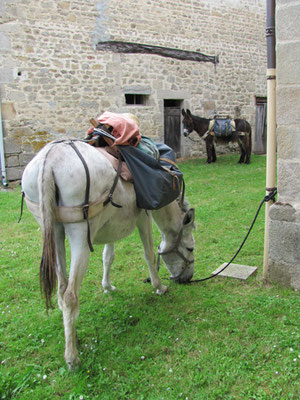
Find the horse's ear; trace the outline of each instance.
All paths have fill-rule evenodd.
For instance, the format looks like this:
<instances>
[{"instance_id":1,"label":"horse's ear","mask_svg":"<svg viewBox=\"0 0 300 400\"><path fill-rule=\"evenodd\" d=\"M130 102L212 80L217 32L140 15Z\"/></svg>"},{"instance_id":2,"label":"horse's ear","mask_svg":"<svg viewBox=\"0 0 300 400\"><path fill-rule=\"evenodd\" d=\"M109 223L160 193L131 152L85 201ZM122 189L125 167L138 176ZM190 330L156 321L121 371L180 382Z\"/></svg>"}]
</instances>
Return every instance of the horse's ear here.
<instances>
[{"instance_id":1,"label":"horse's ear","mask_svg":"<svg viewBox=\"0 0 300 400\"><path fill-rule=\"evenodd\" d=\"M184 109L181 110L183 116L185 117L186 113Z\"/></svg>"},{"instance_id":2,"label":"horse's ear","mask_svg":"<svg viewBox=\"0 0 300 400\"><path fill-rule=\"evenodd\" d=\"M195 210L194 208L190 208L186 213L183 220L183 224L185 228L193 224L194 223L195 215Z\"/></svg>"},{"instance_id":3,"label":"horse's ear","mask_svg":"<svg viewBox=\"0 0 300 400\"><path fill-rule=\"evenodd\" d=\"M190 110L188 108L186 111L189 116L191 117L192 115Z\"/></svg>"}]
</instances>

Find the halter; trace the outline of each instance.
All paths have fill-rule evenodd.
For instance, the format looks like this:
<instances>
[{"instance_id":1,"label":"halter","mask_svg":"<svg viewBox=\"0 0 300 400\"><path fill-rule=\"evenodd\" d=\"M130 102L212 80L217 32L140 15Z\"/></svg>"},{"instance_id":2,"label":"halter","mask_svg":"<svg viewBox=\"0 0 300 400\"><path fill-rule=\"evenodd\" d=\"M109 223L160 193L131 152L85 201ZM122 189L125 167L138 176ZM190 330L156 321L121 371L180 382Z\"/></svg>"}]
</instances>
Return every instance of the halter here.
<instances>
[{"instance_id":1,"label":"halter","mask_svg":"<svg viewBox=\"0 0 300 400\"><path fill-rule=\"evenodd\" d=\"M176 253L185 263L183 270L176 276L175 277L171 277L172 280L179 280L190 264L194 263L194 259L190 260L189 260L180 252L178 248L182 238L183 232L183 227L182 227L178 235L176 242L173 247L169 249L164 251L160 251L160 246L158 249L157 268L157 270L159 270L160 256L172 253Z\"/></svg>"}]
</instances>

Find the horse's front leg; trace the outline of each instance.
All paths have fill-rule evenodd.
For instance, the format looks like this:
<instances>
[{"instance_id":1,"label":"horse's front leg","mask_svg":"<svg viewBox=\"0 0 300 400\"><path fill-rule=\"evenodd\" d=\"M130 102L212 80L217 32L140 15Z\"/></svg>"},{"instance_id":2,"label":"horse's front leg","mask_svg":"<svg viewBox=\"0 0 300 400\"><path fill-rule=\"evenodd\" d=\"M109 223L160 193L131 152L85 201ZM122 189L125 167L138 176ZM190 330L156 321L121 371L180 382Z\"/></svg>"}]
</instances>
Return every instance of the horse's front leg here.
<instances>
[{"instance_id":1,"label":"horse's front leg","mask_svg":"<svg viewBox=\"0 0 300 400\"><path fill-rule=\"evenodd\" d=\"M104 294L115 290L115 287L111 285L110 278L110 270L112 263L113 262L115 253L114 252L114 244L112 243L110 244L106 244L103 251L103 271L102 286L104 290Z\"/></svg>"},{"instance_id":2,"label":"horse's front leg","mask_svg":"<svg viewBox=\"0 0 300 400\"><path fill-rule=\"evenodd\" d=\"M140 215L137 221L137 225L144 249L144 254L149 270L151 282L152 286L156 289L156 294L163 294L167 292L167 287L162 284L158 275L156 264L156 258L153 244L152 233L152 218L149 211L148 216L144 210Z\"/></svg>"},{"instance_id":3,"label":"horse's front leg","mask_svg":"<svg viewBox=\"0 0 300 400\"><path fill-rule=\"evenodd\" d=\"M67 233L70 241L71 255L71 263L68 284L63 296L62 307L65 336L65 360L70 370L77 366L80 362L78 355L77 342L77 336L75 324L79 314L79 292L80 286L87 269L89 261L89 248L87 242L87 231L86 222L78 224L69 224Z\"/></svg>"}]
</instances>

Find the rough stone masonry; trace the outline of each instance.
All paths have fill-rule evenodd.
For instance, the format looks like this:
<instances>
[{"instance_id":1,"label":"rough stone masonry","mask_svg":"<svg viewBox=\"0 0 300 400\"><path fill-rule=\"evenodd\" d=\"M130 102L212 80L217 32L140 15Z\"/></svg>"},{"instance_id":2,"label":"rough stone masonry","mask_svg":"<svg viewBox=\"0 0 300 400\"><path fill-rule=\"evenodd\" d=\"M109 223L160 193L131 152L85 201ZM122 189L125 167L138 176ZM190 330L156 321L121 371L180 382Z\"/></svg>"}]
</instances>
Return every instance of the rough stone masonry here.
<instances>
[{"instance_id":1,"label":"rough stone masonry","mask_svg":"<svg viewBox=\"0 0 300 400\"><path fill-rule=\"evenodd\" d=\"M159 141L164 141L164 100L180 100L182 108L190 108L194 114L210 117L215 111L233 115L235 110L255 127L255 96L266 96L265 0L255 0L198 1L190 0L121 0L40 0L0 0L0 85L7 171L8 180L20 179L24 166L45 143L62 135L82 137L89 126L89 119L102 111L133 112L140 118L141 133ZM154 55L130 54L117 54L95 50L98 42L107 40L125 41L201 52L208 55L218 55L220 62L216 67L211 63L175 60ZM195 144L181 139L181 152L183 156L201 156L205 150L202 144ZM144 100L143 104L127 104L125 94L142 95Z\"/></svg>"},{"instance_id":2,"label":"rough stone masonry","mask_svg":"<svg viewBox=\"0 0 300 400\"><path fill-rule=\"evenodd\" d=\"M299 101L300 95L300 28L299 24L300 8L299 2L295 1L277 0L276 5L276 23L277 83L276 97L277 101L277 160L278 200L270 209L269 252L269 260L270 280L300 290L300 166L300 105Z\"/></svg>"}]
</instances>

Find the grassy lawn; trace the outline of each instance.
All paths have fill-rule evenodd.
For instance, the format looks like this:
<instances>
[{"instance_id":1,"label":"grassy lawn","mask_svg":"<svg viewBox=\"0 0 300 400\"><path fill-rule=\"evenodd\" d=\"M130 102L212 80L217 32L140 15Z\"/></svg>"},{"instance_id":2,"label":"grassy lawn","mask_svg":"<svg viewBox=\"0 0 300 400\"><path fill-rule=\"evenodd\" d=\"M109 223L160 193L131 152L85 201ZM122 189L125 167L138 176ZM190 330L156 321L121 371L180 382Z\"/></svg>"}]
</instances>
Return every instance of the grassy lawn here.
<instances>
[{"instance_id":1,"label":"grassy lawn","mask_svg":"<svg viewBox=\"0 0 300 400\"><path fill-rule=\"evenodd\" d=\"M111 282L118 288L116 292L104 296L101 286L101 256L102 246L96 245L80 294L80 313L77 323L81 367L75 372L69 374L63 358L64 337L61 313L57 307L47 314L40 293L38 279L41 248L39 227L26 208L21 224L17 223L20 210L20 186L0 192L0 261L1 268L0 293L0 399L31 399L171 400L175 399L204 400L258 399L283 400L300 399L300 335L299 322L300 304L299 293L284 288L262 284L263 243L264 237L264 206L242 251L234 262L259 267L259 273L245 282L219 277L199 284L183 285L168 282L169 290L165 296L156 296L151 286L142 282L148 274L137 233L117 244ZM186 180L186 195L196 212L195 278L206 277L219 266L231 258L240 245L265 194L265 157L254 156L250 165L237 165L238 155L220 156L216 164L206 165L202 158L179 163ZM163 266L159 272L164 280L169 275ZM159 232L154 228L155 245L159 244Z\"/></svg>"}]
</instances>

